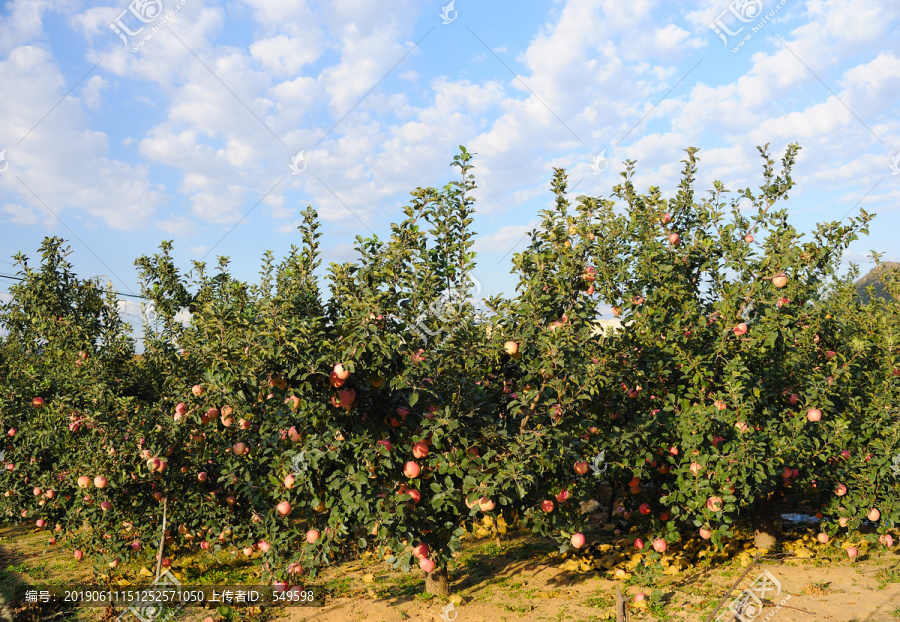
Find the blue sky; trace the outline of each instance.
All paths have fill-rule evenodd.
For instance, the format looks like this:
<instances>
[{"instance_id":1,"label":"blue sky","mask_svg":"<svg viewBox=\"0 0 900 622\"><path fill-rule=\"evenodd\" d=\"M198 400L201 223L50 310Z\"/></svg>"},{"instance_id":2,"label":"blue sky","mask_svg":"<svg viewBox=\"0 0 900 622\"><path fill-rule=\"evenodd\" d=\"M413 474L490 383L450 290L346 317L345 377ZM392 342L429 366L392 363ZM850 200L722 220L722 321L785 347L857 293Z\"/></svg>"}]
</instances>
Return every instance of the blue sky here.
<instances>
[{"instance_id":1,"label":"blue sky","mask_svg":"<svg viewBox=\"0 0 900 622\"><path fill-rule=\"evenodd\" d=\"M298 239L299 211L311 203L323 221L324 264L352 260L355 235L387 234L415 187L441 186L453 177L449 164L460 143L475 153L479 265L474 274L485 295L514 292L509 253L538 222L537 213L551 202L549 183L554 166L568 168L573 195L608 196L625 159L638 161L637 187L659 186L668 197L675 191L685 147L700 147L699 191L719 179L732 191L761 183L761 162L755 146L767 143L778 158L791 141L802 145L789 204L792 224L801 231L866 210L877 215L870 235L855 243L846 257L868 270L870 249L900 261L900 45L900 5L894 0L699 0L695 2L564 0L549 2L393 2L277 0L162 0L104 3L52 0L13 0L0 9L0 176L0 273L12 274L11 255L20 250L32 258L45 235L69 238L76 270L83 277L99 276L121 292L139 293L134 258L155 252L161 240L174 239L176 260L186 272L192 259L229 255L236 277L255 281L265 250L281 258ZM125 312L137 314L136 299L126 299ZM11 283L0 278L0 293Z\"/></svg>"}]
</instances>

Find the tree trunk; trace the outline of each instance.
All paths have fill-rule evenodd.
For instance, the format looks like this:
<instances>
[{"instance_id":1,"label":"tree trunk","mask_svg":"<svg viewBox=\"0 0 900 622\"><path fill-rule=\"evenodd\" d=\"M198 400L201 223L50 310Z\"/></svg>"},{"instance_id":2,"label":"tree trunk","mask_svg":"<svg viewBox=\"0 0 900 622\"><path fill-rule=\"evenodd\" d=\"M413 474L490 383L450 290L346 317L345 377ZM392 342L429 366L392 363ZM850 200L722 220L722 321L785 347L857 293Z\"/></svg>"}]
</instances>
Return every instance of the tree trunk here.
<instances>
[{"instance_id":1,"label":"tree trunk","mask_svg":"<svg viewBox=\"0 0 900 622\"><path fill-rule=\"evenodd\" d=\"M617 482L613 482L612 487L611 494L607 510L607 522L612 522L614 511L615 504L619 488Z\"/></svg>"},{"instance_id":2,"label":"tree trunk","mask_svg":"<svg viewBox=\"0 0 900 622\"><path fill-rule=\"evenodd\" d=\"M447 568L437 568L430 572L426 573L425 578L425 593L438 596L449 596L450 592L449 587L449 578Z\"/></svg>"},{"instance_id":3,"label":"tree trunk","mask_svg":"<svg viewBox=\"0 0 900 622\"><path fill-rule=\"evenodd\" d=\"M757 504L753 512L754 540L754 546L759 549L773 550L777 542L776 525L775 527L774 516L775 496L773 492Z\"/></svg>"}]
</instances>

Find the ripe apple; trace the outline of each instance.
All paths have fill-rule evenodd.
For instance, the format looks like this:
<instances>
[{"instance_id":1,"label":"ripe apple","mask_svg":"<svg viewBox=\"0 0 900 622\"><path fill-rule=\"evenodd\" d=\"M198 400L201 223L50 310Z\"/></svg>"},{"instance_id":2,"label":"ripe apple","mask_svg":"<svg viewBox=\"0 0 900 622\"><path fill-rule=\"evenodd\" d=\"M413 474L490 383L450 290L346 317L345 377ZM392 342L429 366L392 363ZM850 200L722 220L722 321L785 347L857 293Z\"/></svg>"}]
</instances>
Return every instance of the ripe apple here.
<instances>
[{"instance_id":1,"label":"ripe apple","mask_svg":"<svg viewBox=\"0 0 900 622\"><path fill-rule=\"evenodd\" d=\"M107 487L108 483L109 483L107 478L103 476L96 476L93 481L94 486L101 489Z\"/></svg>"},{"instance_id":2,"label":"ripe apple","mask_svg":"<svg viewBox=\"0 0 900 622\"><path fill-rule=\"evenodd\" d=\"M79 561L83 558L84 554L81 550L75 550L73 556L75 560Z\"/></svg>"},{"instance_id":3,"label":"ripe apple","mask_svg":"<svg viewBox=\"0 0 900 622\"><path fill-rule=\"evenodd\" d=\"M754 236L751 234L747 234L746 236L745 234L744 241L749 244L753 242L754 240Z\"/></svg>"},{"instance_id":4,"label":"ripe apple","mask_svg":"<svg viewBox=\"0 0 900 622\"><path fill-rule=\"evenodd\" d=\"M264 553L268 552L270 549L270 545L268 542L264 541L259 541L258 546L260 550Z\"/></svg>"},{"instance_id":5,"label":"ripe apple","mask_svg":"<svg viewBox=\"0 0 900 622\"><path fill-rule=\"evenodd\" d=\"M43 528L46 524L46 522L42 519L38 519L36 522L36 526L39 528Z\"/></svg>"},{"instance_id":6,"label":"ripe apple","mask_svg":"<svg viewBox=\"0 0 900 622\"><path fill-rule=\"evenodd\" d=\"M556 500L560 503L564 503L568 500L568 496L569 496L568 490L564 489L563 488L556 496Z\"/></svg>"},{"instance_id":7,"label":"ripe apple","mask_svg":"<svg viewBox=\"0 0 900 622\"><path fill-rule=\"evenodd\" d=\"M349 370L345 369L341 363L339 363L333 366L333 372L337 378L343 381L347 379L350 374Z\"/></svg>"},{"instance_id":8,"label":"ripe apple","mask_svg":"<svg viewBox=\"0 0 900 622\"><path fill-rule=\"evenodd\" d=\"M639 510L641 514L645 515L649 515L652 511L650 506L648 503L644 503L639 506Z\"/></svg>"},{"instance_id":9,"label":"ripe apple","mask_svg":"<svg viewBox=\"0 0 900 622\"><path fill-rule=\"evenodd\" d=\"M867 515L868 520L874 522L878 521L881 515L879 510L876 508L872 508Z\"/></svg>"},{"instance_id":10,"label":"ripe apple","mask_svg":"<svg viewBox=\"0 0 900 622\"><path fill-rule=\"evenodd\" d=\"M572 535L570 542L573 547L577 549L582 547L585 543L585 536L580 532Z\"/></svg>"},{"instance_id":11,"label":"ripe apple","mask_svg":"<svg viewBox=\"0 0 900 622\"><path fill-rule=\"evenodd\" d=\"M412 453L415 457L419 459L423 458L427 456L429 451L428 445L425 441L420 441L414 444Z\"/></svg>"},{"instance_id":12,"label":"ripe apple","mask_svg":"<svg viewBox=\"0 0 900 622\"><path fill-rule=\"evenodd\" d=\"M713 531L705 527L701 527L699 531L701 538L708 540L710 539Z\"/></svg>"},{"instance_id":13,"label":"ripe apple","mask_svg":"<svg viewBox=\"0 0 900 622\"><path fill-rule=\"evenodd\" d=\"M345 389L341 389L338 393L339 402L342 407L347 408L351 406L355 400L356 396L356 391L350 388Z\"/></svg>"},{"instance_id":14,"label":"ripe apple","mask_svg":"<svg viewBox=\"0 0 900 622\"><path fill-rule=\"evenodd\" d=\"M671 233L668 237L669 242L674 246L676 246L679 244L680 238L678 234L676 233Z\"/></svg>"},{"instance_id":15,"label":"ripe apple","mask_svg":"<svg viewBox=\"0 0 900 622\"><path fill-rule=\"evenodd\" d=\"M306 532L306 541L310 544L314 544L318 540L320 536L320 531L313 529Z\"/></svg>"},{"instance_id":16,"label":"ripe apple","mask_svg":"<svg viewBox=\"0 0 900 622\"><path fill-rule=\"evenodd\" d=\"M203 550L209 550L211 546L210 542L204 540L200 542L200 548Z\"/></svg>"},{"instance_id":17,"label":"ripe apple","mask_svg":"<svg viewBox=\"0 0 900 622\"><path fill-rule=\"evenodd\" d=\"M746 324L742 322L736 325L733 329L734 335L740 336L746 334L748 329Z\"/></svg>"},{"instance_id":18,"label":"ripe apple","mask_svg":"<svg viewBox=\"0 0 900 622\"><path fill-rule=\"evenodd\" d=\"M702 469L702 465L701 464L696 462L692 462L689 468L693 475L697 476Z\"/></svg>"},{"instance_id":19,"label":"ripe apple","mask_svg":"<svg viewBox=\"0 0 900 622\"><path fill-rule=\"evenodd\" d=\"M772 278L772 282L775 287L779 288L783 288L787 284L788 278L785 274L780 274Z\"/></svg>"},{"instance_id":20,"label":"ripe apple","mask_svg":"<svg viewBox=\"0 0 900 622\"><path fill-rule=\"evenodd\" d=\"M242 456L248 452L248 448L245 443L241 442L237 442L232 448L233 455Z\"/></svg>"},{"instance_id":21,"label":"ripe apple","mask_svg":"<svg viewBox=\"0 0 900 622\"><path fill-rule=\"evenodd\" d=\"M207 481L208 476L207 472L200 472L197 477L197 478L199 482L203 482Z\"/></svg>"},{"instance_id":22,"label":"ripe apple","mask_svg":"<svg viewBox=\"0 0 900 622\"><path fill-rule=\"evenodd\" d=\"M836 489L835 494L838 496L844 496L847 492L848 490L845 484L839 484Z\"/></svg>"},{"instance_id":23,"label":"ripe apple","mask_svg":"<svg viewBox=\"0 0 900 622\"><path fill-rule=\"evenodd\" d=\"M405 492L410 495L414 504L418 504L421 500L421 493L415 489L411 489Z\"/></svg>"},{"instance_id":24,"label":"ripe apple","mask_svg":"<svg viewBox=\"0 0 900 622\"><path fill-rule=\"evenodd\" d=\"M77 479L77 483L80 488L85 488L89 487L91 483L91 479L87 476L81 476Z\"/></svg>"},{"instance_id":25,"label":"ripe apple","mask_svg":"<svg viewBox=\"0 0 900 622\"><path fill-rule=\"evenodd\" d=\"M586 474L589 470L589 464L584 461L577 461L574 465L574 469L577 474L582 475Z\"/></svg>"},{"instance_id":26,"label":"ripe apple","mask_svg":"<svg viewBox=\"0 0 900 622\"><path fill-rule=\"evenodd\" d=\"M431 560L426 557L419 560L419 564L420 568L427 573L429 573L433 571L435 567L435 563Z\"/></svg>"},{"instance_id":27,"label":"ripe apple","mask_svg":"<svg viewBox=\"0 0 900 622\"><path fill-rule=\"evenodd\" d=\"M846 550L847 554L850 559L855 559L858 555L858 549L855 547L848 547Z\"/></svg>"},{"instance_id":28,"label":"ripe apple","mask_svg":"<svg viewBox=\"0 0 900 622\"><path fill-rule=\"evenodd\" d=\"M413 549L413 552L416 557L420 559L427 558L429 551L429 547L427 544L419 542Z\"/></svg>"},{"instance_id":29,"label":"ripe apple","mask_svg":"<svg viewBox=\"0 0 900 622\"><path fill-rule=\"evenodd\" d=\"M807 419L811 422L817 422L821 420L822 414L819 409L810 409L807 413Z\"/></svg>"},{"instance_id":30,"label":"ripe apple","mask_svg":"<svg viewBox=\"0 0 900 622\"><path fill-rule=\"evenodd\" d=\"M817 539L819 543L823 544L827 544L830 540L829 536L826 533L822 532L817 535Z\"/></svg>"},{"instance_id":31,"label":"ripe apple","mask_svg":"<svg viewBox=\"0 0 900 622\"><path fill-rule=\"evenodd\" d=\"M541 509L546 513L551 513L554 509L554 505L553 501L549 500L544 500L541 504Z\"/></svg>"},{"instance_id":32,"label":"ripe apple","mask_svg":"<svg viewBox=\"0 0 900 622\"><path fill-rule=\"evenodd\" d=\"M43 492L41 488L37 487L36 486L33 490L34 497L35 496L40 496Z\"/></svg>"},{"instance_id":33,"label":"ripe apple","mask_svg":"<svg viewBox=\"0 0 900 622\"><path fill-rule=\"evenodd\" d=\"M665 540L661 539L657 539L653 541L653 549L659 553L665 552L667 548L667 544Z\"/></svg>"},{"instance_id":34,"label":"ripe apple","mask_svg":"<svg viewBox=\"0 0 900 622\"><path fill-rule=\"evenodd\" d=\"M42 397L35 397L32 401L32 406L39 409L39 408L43 407L44 403L44 401Z\"/></svg>"},{"instance_id":35,"label":"ripe apple","mask_svg":"<svg viewBox=\"0 0 900 622\"><path fill-rule=\"evenodd\" d=\"M504 349L509 356L513 356L517 354L519 350L519 346L517 342L513 341L507 341L504 345Z\"/></svg>"},{"instance_id":36,"label":"ripe apple","mask_svg":"<svg viewBox=\"0 0 900 622\"><path fill-rule=\"evenodd\" d=\"M195 397L198 397L203 394L204 390L202 386L198 384L197 384L192 387L192 392Z\"/></svg>"},{"instance_id":37,"label":"ripe apple","mask_svg":"<svg viewBox=\"0 0 900 622\"><path fill-rule=\"evenodd\" d=\"M276 506L276 510L280 516L286 516L290 514L292 510L291 504L287 501L282 501Z\"/></svg>"},{"instance_id":38,"label":"ripe apple","mask_svg":"<svg viewBox=\"0 0 900 622\"><path fill-rule=\"evenodd\" d=\"M15 428L11 428L8 432L8 436L13 437L16 435L17 431Z\"/></svg>"},{"instance_id":39,"label":"ripe apple","mask_svg":"<svg viewBox=\"0 0 900 622\"><path fill-rule=\"evenodd\" d=\"M723 498L714 496L708 499L706 505L709 510L714 512L718 512L722 510Z\"/></svg>"},{"instance_id":40,"label":"ripe apple","mask_svg":"<svg viewBox=\"0 0 900 622\"><path fill-rule=\"evenodd\" d=\"M636 603L640 602L644 602L646 597L644 593L638 593L634 595L634 600Z\"/></svg>"},{"instance_id":41,"label":"ripe apple","mask_svg":"<svg viewBox=\"0 0 900 622\"><path fill-rule=\"evenodd\" d=\"M482 497L479 501L479 509L483 512L488 512L493 511L497 504L487 497Z\"/></svg>"},{"instance_id":42,"label":"ripe apple","mask_svg":"<svg viewBox=\"0 0 900 622\"><path fill-rule=\"evenodd\" d=\"M415 478L419 476L420 472L420 468L418 464L413 461L408 461L404 467L404 475L409 478Z\"/></svg>"},{"instance_id":43,"label":"ripe apple","mask_svg":"<svg viewBox=\"0 0 900 622\"><path fill-rule=\"evenodd\" d=\"M889 534L883 534L879 536L879 542L888 548L891 548L893 545L893 537Z\"/></svg>"},{"instance_id":44,"label":"ripe apple","mask_svg":"<svg viewBox=\"0 0 900 622\"><path fill-rule=\"evenodd\" d=\"M672 218L670 214L666 213L664 214L663 214L661 218L661 222L664 224L668 224L671 222Z\"/></svg>"},{"instance_id":45,"label":"ripe apple","mask_svg":"<svg viewBox=\"0 0 900 622\"><path fill-rule=\"evenodd\" d=\"M112 504L108 501L103 501L105 502L101 502L100 506L103 511L107 511L112 508Z\"/></svg>"},{"instance_id":46,"label":"ripe apple","mask_svg":"<svg viewBox=\"0 0 900 622\"><path fill-rule=\"evenodd\" d=\"M284 479L284 483L285 487L289 489L292 488L295 482L295 478L293 474L287 474Z\"/></svg>"},{"instance_id":47,"label":"ripe apple","mask_svg":"<svg viewBox=\"0 0 900 622\"><path fill-rule=\"evenodd\" d=\"M645 545L644 544L643 540L639 538L636 538L633 544L635 548L639 550L643 549Z\"/></svg>"}]
</instances>

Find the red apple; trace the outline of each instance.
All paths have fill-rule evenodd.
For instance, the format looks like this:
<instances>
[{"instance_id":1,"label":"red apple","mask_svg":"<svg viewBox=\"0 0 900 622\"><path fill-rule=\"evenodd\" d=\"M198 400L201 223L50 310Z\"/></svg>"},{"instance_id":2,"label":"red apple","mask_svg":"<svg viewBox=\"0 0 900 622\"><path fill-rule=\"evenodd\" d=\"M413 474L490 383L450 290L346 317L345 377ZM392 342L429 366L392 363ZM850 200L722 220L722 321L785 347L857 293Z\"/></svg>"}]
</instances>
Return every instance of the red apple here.
<instances>
[{"instance_id":1,"label":"red apple","mask_svg":"<svg viewBox=\"0 0 900 622\"><path fill-rule=\"evenodd\" d=\"M650 506L648 503L644 503L639 506L639 510L642 515L649 515L652 511Z\"/></svg>"},{"instance_id":2,"label":"red apple","mask_svg":"<svg viewBox=\"0 0 900 622\"><path fill-rule=\"evenodd\" d=\"M692 462L689 468L693 475L697 476L702 469L702 465L701 464L696 462Z\"/></svg>"},{"instance_id":3,"label":"red apple","mask_svg":"<svg viewBox=\"0 0 900 622\"><path fill-rule=\"evenodd\" d=\"M35 408L39 408L43 407L44 403L44 401L42 397L35 397L32 401L32 406Z\"/></svg>"},{"instance_id":4,"label":"red apple","mask_svg":"<svg viewBox=\"0 0 900 622\"><path fill-rule=\"evenodd\" d=\"M511 356L515 356L519 350L519 346L517 342L513 341L507 341L504 345L504 351Z\"/></svg>"},{"instance_id":5,"label":"red apple","mask_svg":"<svg viewBox=\"0 0 900 622\"><path fill-rule=\"evenodd\" d=\"M826 533L822 532L817 535L817 541L822 544L827 544L830 540L829 536Z\"/></svg>"},{"instance_id":6,"label":"red apple","mask_svg":"<svg viewBox=\"0 0 900 622\"><path fill-rule=\"evenodd\" d=\"M646 597L644 593L638 593L634 595L634 600L637 604L637 602L644 602Z\"/></svg>"},{"instance_id":7,"label":"red apple","mask_svg":"<svg viewBox=\"0 0 900 622\"><path fill-rule=\"evenodd\" d=\"M200 542L200 548L203 550L209 550L211 546L210 542L204 540Z\"/></svg>"},{"instance_id":8,"label":"red apple","mask_svg":"<svg viewBox=\"0 0 900 622\"><path fill-rule=\"evenodd\" d=\"M91 479L87 476L80 476L77 480L77 485L81 488L85 488L89 487L91 483Z\"/></svg>"},{"instance_id":9,"label":"red apple","mask_svg":"<svg viewBox=\"0 0 900 622\"><path fill-rule=\"evenodd\" d=\"M414 444L412 452L415 458L421 459L427 456L429 451L428 445L424 441L420 441Z\"/></svg>"},{"instance_id":10,"label":"red apple","mask_svg":"<svg viewBox=\"0 0 900 622\"><path fill-rule=\"evenodd\" d=\"M349 370L345 369L342 364L338 363L333 368L333 373L339 380L344 381L348 378L350 374Z\"/></svg>"},{"instance_id":11,"label":"red apple","mask_svg":"<svg viewBox=\"0 0 900 622\"><path fill-rule=\"evenodd\" d=\"M576 533L572 535L570 542L572 546L577 549L582 547L585 543L585 536L581 533Z\"/></svg>"},{"instance_id":12,"label":"red apple","mask_svg":"<svg viewBox=\"0 0 900 622\"><path fill-rule=\"evenodd\" d=\"M733 329L734 335L740 336L746 334L748 329L746 324L742 322L736 325Z\"/></svg>"},{"instance_id":13,"label":"red apple","mask_svg":"<svg viewBox=\"0 0 900 622\"><path fill-rule=\"evenodd\" d=\"M107 487L108 483L108 479L103 476L96 476L93 481L94 486L101 489Z\"/></svg>"},{"instance_id":14,"label":"red apple","mask_svg":"<svg viewBox=\"0 0 900 622\"><path fill-rule=\"evenodd\" d=\"M387 440L381 440L376 443L376 446L379 445L383 446L387 451L391 450L392 446L391 442Z\"/></svg>"},{"instance_id":15,"label":"red apple","mask_svg":"<svg viewBox=\"0 0 900 622\"><path fill-rule=\"evenodd\" d=\"M879 510L876 508L872 508L867 515L868 520L874 522L878 521L881 515Z\"/></svg>"},{"instance_id":16,"label":"red apple","mask_svg":"<svg viewBox=\"0 0 900 622\"><path fill-rule=\"evenodd\" d=\"M248 452L248 448L245 443L241 442L237 442L232 448L233 455L242 456Z\"/></svg>"},{"instance_id":17,"label":"red apple","mask_svg":"<svg viewBox=\"0 0 900 622\"><path fill-rule=\"evenodd\" d=\"M679 244L680 238L678 234L676 233L671 233L668 237L669 242L674 246L676 246Z\"/></svg>"},{"instance_id":18,"label":"red apple","mask_svg":"<svg viewBox=\"0 0 900 622\"><path fill-rule=\"evenodd\" d=\"M810 409L807 413L807 419L811 422L817 422L821 420L822 414L819 409Z\"/></svg>"},{"instance_id":19,"label":"red apple","mask_svg":"<svg viewBox=\"0 0 900 622\"><path fill-rule=\"evenodd\" d=\"M705 527L701 527L699 531L701 538L708 540L710 539L713 531Z\"/></svg>"},{"instance_id":20,"label":"red apple","mask_svg":"<svg viewBox=\"0 0 900 622\"><path fill-rule=\"evenodd\" d=\"M350 388L342 389L338 392L338 396L340 404L343 408L348 408L352 405L355 400L356 396L356 391Z\"/></svg>"},{"instance_id":21,"label":"red apple","mask_svg":"<svg viewBox=\"0 0 900 622\"><path fill-rule=\"evenodd\" d=\"M405 465L404 470L404 475L409 478L415 478L419 476L420 472L420 467L416 462L412 461L408 461Z\"/></svg>"},{"instance_id":22,"label":"red apple","mask_svg":"<svg viewBox=\"0 0 900 622\"><path fill-rule=\"evenodd\" d=\"M544 500L541 504L541 509L546 513L551 513L554 509L554 505L553 501L549 500Z\"/></svg>"},{"instance_id":23,"label":"red apple","mask_svg":"<svg viewBox=\"0 0 900 622\"><path fill-rule=\"evenodd\" d=\"M642 539L638 538L639 539L635 539L634 544L633 544L636 549L640 550L644 548L644 543Z\"/></svg>"},{"instance_id":24,"label":"red apple","mask_svg":"<svg viewBox=\"0 0 900 622\"><path fill-rule=\"evenodd\" d=\"M666 213L664 214L663 214L661 218L661 222L664 224L668 224L671 222L672 218L670 214Z\"/></svg>"},{"instance_id":25,"label":"red apple","mask_svg":"<svg viewBox=\"0 0 900 622\"><path fill-rule=\"evenodd\" d=\"M414 504L418 504L421 500L421 493L415 489L411 489L405 492L410 495Z\"/></svg>"},{"instance_id":26,"label":"red apple","mask_svg":"<svg viewBox=\"0 0 900 622\"><path fill-rule=\"evenodd\" d=\"M17 431L15 428L10 428L8 432L8 436L13 437L16 435Z\"/></svg>"},{"instance_id":27,"label":"red apple","mask_svg":"<svg viewBox=\"0 0 900 622\"><path fill-rule=\"evenodd\" d=\"M107 511L112 508L112 504L108 501L105 501L101 502L100 506L103 511Z\"/></svg>"},{"instance_id":28,"label":"red apple","mask_svg":"<svg viewBox=\"0 0 900 622\"><path fill-rule=\"evenodd\" d=\"M754 240L754 236L751 234L747 234L744 238L745 242L748 243L748 244L753 242Z\"/></svg>"},{"instance_id":29,"label":"red apple","mask_svg":"<svg viewBox=\"0 0 900 622\"><path fill-rule=\"evenodd\" d=\"M36 486L33 490L34 497L35 496L40 496L43 492L41 488L37 487Z\"/></svg>"},{"instance_id":30,"label":"red apple","mask_svg":"<svg viewBox=\"0 0 900 622\"><path fill-rule=\"evenodd\" d=\"M413 553L416 557L420 559L427 558L430 549L428 545L420 542L413 549Z\"/></svg>"},{"instance_id":31,"label":"red apple","mask_svg":"<svg viewBox=\"0 0 900 622\"><path fill-rule=\"evenodd\" d=\"M714 496L708 499L706 505L709 510L714 512L718 512L722 510L723 498Z\"/></svg>"},{"instance_id":32,"label":"red apple","mask_svg":"<svg viewBox=\"0 0 900 622\"><path fill-rule=\"evenodd\" d=\"M192 392L194 396L198 397L203 394L204 390L202 386L198 384L197 384L192 387Z\"/></svg>"},{"instance_id":33,"label":"red apple","mask_svg":"<svg viewBox=\"0 0 900 622\"><path fill-rule=\"evenodd\" d=\"M479 509L483 512L488 512L493 511L496 505L492 500L487 497L482 497L479 501Z\"/></svg>"},{"instance_id":34,"label":"red apple","mask_svg":"<svg viewBox=\"0 0 900 622\"><path fill-rule=\"evenodd\" d=\"M270 545L268 542L264 541L259 541L258 546L260 550L264 553L268 552L270 549Z\"/></svg>"},{"instance_id":35,"label":"red apple","mask_svg":"<svg viewBox=\"0 0 900 622\"><path fill-rule=\"evenodd\" d=\"M427 558L421 558L419 564L420 568L427 573L429 573L433 571L435 567L435 563L431 560Z\"/></svg>"},{"instance_id":36,"label":"red apple","mask_svg":"<svg viewBox=\"0 0 900 622\"><path fill-rule=\"evenodd\" d=\"M276 510L280 516L286 516L290 514L292 510L291 504L287 501L282 501L276 506Z\"/></svg>"},{"instance_id":37,"label":"red apple","mask_svg":"<svg viewBox=\"0 0 900 622\"><path fill-rule=\"evenodd\" d=\"M567 490L563 488L556 496L556 500L560 503L565 503L568 499L569 494Z\"/></svg>"},{"instance_id":38,"label":"red apple","mask_svg":"<svg viewBox=\"0 0 900 622\"><path fill-rule=\"evenodd\" d=\"M889 534L883 534L879 536L879 542L888 548L891 548L893 545L893 537Z\"/></svg>"},{"instance_id":39,"label":"red apple","mask_svg":"<svg viewBox=\"0 0 900 622\"><path fill-rule=\"evenodd\" d=\"M43 528L46 524L46 522L42 519L38 519L36 522L36 526L39 528Z\"/></svg>"},{"instance_id":40,"label":"red apple","mask_svg":"<svg viewBox=\"0 0 900 622\"><path fill-rule=\"evenodd\" d=\"M285 487L289 489L292 488L295 482L295 478L293 474L287 474L283 480Z\"/></svg>"},{"instance_id":41,"label":"red apple","mask_svg":"<svg viewBox=\"0 0 900 622\"><path fill-rule=\"evenodd\" d=\"M589 464L584 461L577 461L574 465L574 469L577 474L582 475L586 474L589 470Z\"/></svg>"},{"instance_id":42,"label":"red apple","mask_svg":"<svg viewBox=\"0 0 900 622\"><path fill-rule=\"evenodd\" d=\"M83 558L84 554L81 550L75 550L74 553L74 559L79 561Z\"/></svg>"},{"instance_id":43,"label":"red apple","mask_svg":"<svg viewBox=\"0 0 900 622\"><path fill-rule=\"evenodd\" d=\"M858 555L858 549L855 547L849 547L845 550L849 558L852 559L856 558Z\"/></svg>"},{"instance_id":44,"label":"red apple","mask_svg":"<svg viewBox=\"0 0 900 622\"><path fill-rule=\"evenodd\" d=\"M203 482L207 481L208 476L207 472L200 472L197 477L197 478L199 482Z\"/></svg>"},{"instance_id":45,"label":"red apple","mask_svg":"<svg viewBox=\"0 0 900 622\"><path fill-rule=\"evenodd\" d=\"M835 494L838 496L844 496L847 492L848 490L845 484L839 484L835 490Z\"/></svg>"},{"instance_id":46,"label":"red apple","mask_svg":"<svg viewBox=\"0 0 900 622\"><path fill-rule=\"evenodd\" d=\"M780 274L772 278L772 282L775 287L779 288L783 288L787 284L788 278L785 274Z\"/></svg>"},{"instance_id":47,"label":"red apple","mask_svg":"<svg viewBox=\"0 0 900 622\"><path fill-rule=\"evenodd\" d=\"M320 536L320 531L313 529L306 532L306 541L310 544L314 544L318 540Z\"/></svg>"},{"instance_id":48,"label":"red apple","mask_svg":"<svg viewBox=\"0 0 900 622\"><path fill-rule=\"evenodd\" d=\"M653 541L653 549L659 553L665 552L667 548L667 544L665 540L661 539L657 539Z\"/></svg>"}]
</instances>

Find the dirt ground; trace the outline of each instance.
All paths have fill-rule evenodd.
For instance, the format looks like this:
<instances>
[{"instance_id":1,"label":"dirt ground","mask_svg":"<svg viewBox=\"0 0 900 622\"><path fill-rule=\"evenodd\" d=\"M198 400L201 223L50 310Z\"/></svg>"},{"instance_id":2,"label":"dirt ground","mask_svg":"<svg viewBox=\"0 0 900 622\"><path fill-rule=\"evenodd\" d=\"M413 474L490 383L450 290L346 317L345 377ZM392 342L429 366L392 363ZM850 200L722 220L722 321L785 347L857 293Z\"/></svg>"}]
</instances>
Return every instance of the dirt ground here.
<instances>
[{"instance_id":1,"label":"dirt ground","mask_svg":"<svg viewBox=\"0 0 900 622\"><path fill-rule=\"evenodd\" d=\"M187 608L177 613L175 620L199 622L209 615L217 622L243 619L276 622L421 622L588 621L615 620L615 599L617 586L627 599L630 620L705 621L722 599L724 603L715 618L728 622L736 618L727 608L742 596L748 603L742 614L743 620L789 622L840 621L900 622L900 550L864 545L860 539L819 545L812 529L798 527L786 535L778 551L754 564L755 549L738 537L719 555L712 555L707 542L688 540L672 547L662 561L635 558L637 551L626 545L632 540L601 533L591 534L589 547L576 558L560 555L550 544L524 534L509 534L498 547L491 539L468 539L451 570L451 598L430 598L423 595L424 579L422 571L398 572L369 556L328 569L314 581L303 584L324 598L324 606L253 610ZM46 546L47 535L24 526L0 527L0 591L7 594L52 583L60 585L91 582L91 565L87 561L75 562L64 549ZM184 584L255 584L252 564L237 561L226 552L217 555L177 556L173 568ZM14 602L16 620L47 620L112 621L120 614L95 607L65 610ZM140 580L140 566L121 568L114 579ZM850 562L844 548L857 545L861 555ZM647 595L643 604L633 601L638 592Z\"/></svg>"}]
</instances>

